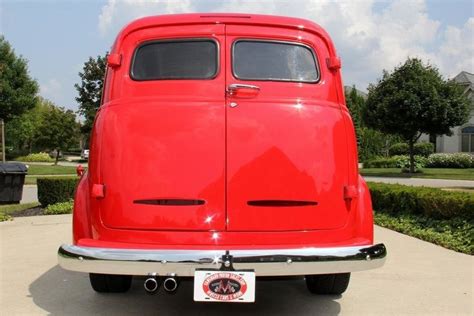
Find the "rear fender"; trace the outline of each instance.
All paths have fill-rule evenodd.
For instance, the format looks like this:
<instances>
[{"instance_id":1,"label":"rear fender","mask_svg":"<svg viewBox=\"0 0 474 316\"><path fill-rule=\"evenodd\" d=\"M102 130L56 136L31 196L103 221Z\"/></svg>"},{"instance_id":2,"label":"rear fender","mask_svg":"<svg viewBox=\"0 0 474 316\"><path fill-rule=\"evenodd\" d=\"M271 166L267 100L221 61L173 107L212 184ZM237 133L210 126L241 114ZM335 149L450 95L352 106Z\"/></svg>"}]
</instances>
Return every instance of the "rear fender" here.
<instances>
[{"instance_id":1,"label":"rear fender","mask_svg":"<svg viewBox=\"0 0 474 316\"><path fill-rule=\"evenodd\" d=\"M88 185L88 174L86 171L81 178L76 189L74 201L73 218L73 243L77 244L78 240L85 238L92 238L90 219Z\"/></svg>"},{"instance_id":2,"label":"rear fender","mask_svg":"<svg viewBox=\"0 0 474 316\"><path fill-rule=\"evenodd\" d=\"M362 238L369 240L372 245L373 243L373 226L374 228L373 219L373 212L370 192L368 187L363 177L359 175L358 180L358 188L359 192L357 202L357 212L356 225L357 229L356 236Z\"/></svg>"}]
</instances>

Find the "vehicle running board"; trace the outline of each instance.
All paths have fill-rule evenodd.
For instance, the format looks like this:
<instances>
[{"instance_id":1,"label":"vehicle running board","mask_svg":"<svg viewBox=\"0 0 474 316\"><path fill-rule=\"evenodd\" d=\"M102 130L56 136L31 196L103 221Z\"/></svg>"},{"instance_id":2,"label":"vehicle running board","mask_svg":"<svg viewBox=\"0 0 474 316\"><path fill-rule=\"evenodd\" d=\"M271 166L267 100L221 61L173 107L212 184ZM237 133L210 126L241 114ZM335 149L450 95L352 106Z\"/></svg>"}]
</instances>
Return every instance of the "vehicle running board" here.
<instances>
[{"instance_id":1,"label":"vehicle running board","mask_svg":"<svg viewBox=\"0 0 474 316\"><path fill-rule=\"evenodd\" d=\"M197 205L201 205L205 204L205 200L189 199L144 199L140 200L134 200L133 203L138 204L154 205L169 206L180 206Z\"/></svg>"},{"instance_id":2,"label":"vehicle running board","mask_svg":"<svg viewBox=\"0 0 474 316\"><path fill-rule=\"evenodd\" d=\"M315 201L311 201L289 200L251 200L253 201L248 201L247 204L251 206L264 207L290 207L305 206L309 206L316 205L319 203Z\"/></svg>"}]
</instances>

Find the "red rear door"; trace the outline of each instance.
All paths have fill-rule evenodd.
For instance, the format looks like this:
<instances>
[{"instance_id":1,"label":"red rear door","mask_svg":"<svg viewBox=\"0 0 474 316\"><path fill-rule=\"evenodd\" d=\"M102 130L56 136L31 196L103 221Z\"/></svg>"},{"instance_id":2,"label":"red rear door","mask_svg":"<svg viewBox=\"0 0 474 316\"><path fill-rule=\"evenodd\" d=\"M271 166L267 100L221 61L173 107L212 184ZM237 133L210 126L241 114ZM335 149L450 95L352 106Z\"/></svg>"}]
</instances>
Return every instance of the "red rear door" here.
<instances>
[{"instance_id":1,"label":"red rear door","mask_svg":"<svg viewBox=\"0 0 474 316\"><path fill-rule=\"evenodd\" d=\"M224 25L209 24L205 25L185 25L145 28L127 35L118 50L122 57L122 65L115 71L112 91L113 101L103 107L97 126L101 129L101 181L105 186L105 197L101 202L101 217L106 226L115 228L149 230L225 230L225 74L224 63Z\"/></svg>"},{"instance_id":2,"label":"red rear door","mask_svg":"<svg viewBox=\"0 0 474 316\"><path fill-rule=\"evenodd\" d=\"M344 125L337 99L335 82L325 63L328 53L327 47L318 36L303 31L278 28L235 25L226 25L227 108L227 229L231 231L280 231L326 229L343 227L347 219L347 210L343 196L344 185L347 181L347 146Z\"/></svg>"}]
</instances>

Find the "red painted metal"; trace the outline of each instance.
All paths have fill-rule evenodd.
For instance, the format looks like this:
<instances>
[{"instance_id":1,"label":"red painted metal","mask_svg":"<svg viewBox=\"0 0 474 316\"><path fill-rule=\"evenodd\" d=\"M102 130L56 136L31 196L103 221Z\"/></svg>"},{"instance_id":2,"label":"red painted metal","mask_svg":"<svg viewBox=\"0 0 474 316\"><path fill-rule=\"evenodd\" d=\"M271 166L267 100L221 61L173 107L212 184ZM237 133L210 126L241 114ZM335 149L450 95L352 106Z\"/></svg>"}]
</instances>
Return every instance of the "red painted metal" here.
<instances>
[{"instance_id":1,"label":"red painted metal","mask_svg":"<svg viewBox=\"0 0 474 316\"><path fill-rule=\"evenodd\" d=\"M339 60L328 34L314 23L302 19L255 15L224 14L214 15L191 14L143 18L131 23L121 31L111 51L104 90L103 103L97 115L91 139L89 166L78 187L74 215L74 242L81 245L126 248L212 248L221 249L254 248L351 246L372 244L373 226L369 190L358 175L356 142L353 125L344 100ZM150 40L200 38L212 39L218 44L219 68L215 78L207 80L169 80L135 81L130 78L130 66L135 48L141 43ZM301 43L315 51L321 75L318 83L306 83L238 80L232 74L232 44L242 38L271 40ZM134 203L137 200L167 200L204 200L204 204L174 205ZM249 201L296 201L313 202L303 206L269 206L249 205ZM260 89L238 89L229 94L228 87L232 84L254 85ZM102 198L95 199L101 193L96 185L103 185Z\"/></svg>"}]
</instances>

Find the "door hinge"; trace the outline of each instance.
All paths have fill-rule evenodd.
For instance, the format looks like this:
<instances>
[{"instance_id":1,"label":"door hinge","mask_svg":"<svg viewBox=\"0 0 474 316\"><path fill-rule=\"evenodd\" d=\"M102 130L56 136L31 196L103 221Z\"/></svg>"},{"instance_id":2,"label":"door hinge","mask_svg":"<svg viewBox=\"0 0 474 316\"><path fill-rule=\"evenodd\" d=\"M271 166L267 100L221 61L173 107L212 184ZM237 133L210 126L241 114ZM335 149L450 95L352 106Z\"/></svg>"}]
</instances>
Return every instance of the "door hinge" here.
<instances>
[{"instance_id":1,"label":"door hinge","mask_svg":"<svg viewBox=\"0 0 474 316\"><path fill-rule=\"evenodd\" d=\"M112 53L107 56L107 65L112 68L113 68L117 67L121 65L121 54L113 53Z\"/></svg>"},{"instance_id":2,"label":"door hinge","mask_svg":"<svg viewBox=\"0 0 474 316\"><path fill-rule=\"evenodd\" d=\"M349 186L344 186L344 199L349 200L350 200L354 199L358 197L358 190L356 186L352 185L347 185Z\"/></svg>"},{"instance_id":3,"label":"door hinge","mask_svg":"<svg viewBox=\"0 0 474 316\"><path fill-rule=\"evenodd\" d=\"M326 59L328 68L333 71L335 71L341 68L341 59L338 57L334 56Z\"/></svg>"},{"instance_id":4,"label":"door hinge","mask_svg":"<svg viewBox=\"0 0 474 316\"><path fill-rule=\"evenodd\" d=\"M97 199L106 197L105 196L105 186L102 184L93 184L92 189L91 195L93 198L97 198Z\"/></svg>"}]
</instances>

